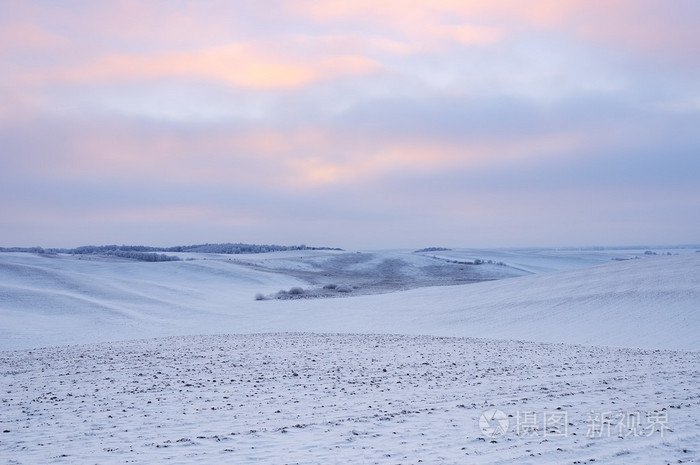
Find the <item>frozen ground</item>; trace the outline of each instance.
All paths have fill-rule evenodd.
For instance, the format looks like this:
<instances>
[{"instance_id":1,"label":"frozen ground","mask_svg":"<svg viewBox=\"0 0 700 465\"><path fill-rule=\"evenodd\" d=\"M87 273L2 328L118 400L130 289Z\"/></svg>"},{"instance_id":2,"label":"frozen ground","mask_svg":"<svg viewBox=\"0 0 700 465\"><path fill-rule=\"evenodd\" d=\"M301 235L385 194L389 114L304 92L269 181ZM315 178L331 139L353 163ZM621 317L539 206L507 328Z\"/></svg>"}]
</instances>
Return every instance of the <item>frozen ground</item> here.
<instances>
[{"instance_id":1,"label":"frozen ground","mask_svg":"<svg viewBox=\"0 0 700 465\"><path fill-rule=\"evenodd\" d=\"M411 463L585 463L644 464L697 463L700 459L700 353L628 349L476 339L388 335L296 334L281 334L180 337L0 353L0 369L3 379L0 454L10 464L61 463L378 463L382 464ZM496 436L478 426L482 413L493 408L510 415L507 434ZM602 414L610 421L599 422Z\"/></svg>"},{"instance_id":2,"label":"frozen ground","mask_svg":"<svg viewBox=\"0 0 700 465\"><path fill-rule=\"evenodd\" d=\"M240 256L182 254L186 261L149 263L110 258L0 253L0 460L9 463L405 463L700 463L700 254L688 249L677 255L644 255L644 250L600 251L481 251L463 250L416 254L400 251L349 254L317 251ZM370 288L386 277L388 285L349 298L254 301L254 294L359 279L354 283ZM521 276L498 279L487 267L476 283L438 287L464 277L459 267L476 259L505 262L492 268ZM502 426L493 410L504 412L507 428L504 435L494 435L487 427ZM490 411L485 431L480 428L481 414Z\"/></svg>"}]
</instances>

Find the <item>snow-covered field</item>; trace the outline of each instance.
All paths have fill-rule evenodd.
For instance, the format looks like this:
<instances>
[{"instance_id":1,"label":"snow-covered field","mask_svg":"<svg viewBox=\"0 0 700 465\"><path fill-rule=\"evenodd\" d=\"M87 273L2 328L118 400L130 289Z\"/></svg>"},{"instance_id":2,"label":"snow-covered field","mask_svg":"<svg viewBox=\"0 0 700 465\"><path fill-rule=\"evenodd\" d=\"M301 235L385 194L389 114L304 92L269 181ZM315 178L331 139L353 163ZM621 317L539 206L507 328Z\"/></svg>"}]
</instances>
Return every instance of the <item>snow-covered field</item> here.
<instances>
[{"instance_id":1,"label":"snow-covered field","mask_svg":"<svg viewBox=\"0 0 700 465\"><path fill-rule=\"evenodd\" d=\"M688 463L699 460L700 428L700 352L678 352L423 336L282 334L181 337L10 352L1 354L3 384L0 455L12 463L322 463L593 463ZM508 434L492 438L479 429L479 417L491 408L511 415ZM610 426L602 426L595 415L608 417Z\"/></svg>"},{"instance_id":2,"label":"snow-covered field","mask_svg":"<svg viewBox=\"0 0 700 465\"><path fill-rule=\"evenodd\" d=\"M354 263L336 252L301 252L234 257L194 255L181 262L148 263L101 257L45 256L15 253L0 253L0 458L7 463L388 463L694 463L700 462L700 255L693 250L676 250L680 255L646 255L641 251L483 251L459 250L422 254L397 251L365 254ZM348 278L348 267L355 267L364 279L407 276L413 289L341 298L255 301L254 294ZM471 261L477 258L505 262L492 270L519 269L512 277L463 285L434 286L450 275L443 266L430 269L432 261ZM498 278L482 267L483 279Z\"/></svg>"}]
</instances>

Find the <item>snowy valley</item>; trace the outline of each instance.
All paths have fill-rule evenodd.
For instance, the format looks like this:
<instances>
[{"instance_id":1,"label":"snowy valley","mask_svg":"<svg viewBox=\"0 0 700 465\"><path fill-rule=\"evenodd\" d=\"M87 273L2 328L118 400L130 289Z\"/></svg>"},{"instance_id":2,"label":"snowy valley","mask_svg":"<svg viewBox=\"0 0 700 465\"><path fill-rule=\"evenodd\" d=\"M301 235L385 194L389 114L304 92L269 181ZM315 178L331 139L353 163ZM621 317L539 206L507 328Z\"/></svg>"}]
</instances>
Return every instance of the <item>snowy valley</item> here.
<instances>
[{"instance_id":1,"label":"snowy valley","mask_svg":"<svg viewBox=\"0 0 700 465\"><path fill-rule=\"evenodd\" d=\"M179 254L183 260L151 263L116 257L0 253L0 372L1 380L0 456L8 463L339 463L698 463L700 456L700 254L682 248L644 255L644 250L463 250L414 253L410 251L291 251L246 255ZM353 289L341 297L255 300L256 293L271 295L284 288L315 289L332 282Z\"/></svg>"}]
</instances>

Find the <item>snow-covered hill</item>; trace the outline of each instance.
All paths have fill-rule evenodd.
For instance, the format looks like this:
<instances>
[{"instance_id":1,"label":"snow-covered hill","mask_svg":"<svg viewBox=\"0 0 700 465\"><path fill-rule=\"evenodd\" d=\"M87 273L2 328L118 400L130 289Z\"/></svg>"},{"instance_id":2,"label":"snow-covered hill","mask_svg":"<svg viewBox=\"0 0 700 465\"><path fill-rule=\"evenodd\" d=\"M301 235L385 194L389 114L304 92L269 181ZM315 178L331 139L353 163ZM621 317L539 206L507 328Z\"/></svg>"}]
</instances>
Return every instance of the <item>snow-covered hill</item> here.
<instances>
[{"instance_id":1,"label":"snow-covered hill","mask_svg":"<svg viewBox=\"0 0 700 465\"><path fill-rule=\"evenodd\" d=\"M0 253L0 348L15 348L128 339L215 331L217 327L235 332L236 325L255 315L233 310L252 305L255 292L276 290L305 284L297 279L280 274L260 272L233 264L228 259L204 258L188 261L151 263L105 257L41 256L28 254Z\"/></svg>"},{"instance_id":2,"label":"snow-covered hill","mask_svg":"<svg viewBox=\"0 0 700 465\"><path fill-rule=\"evenodd\" d=\"M331 299L255 302L254 295L307 284L303 281L283 273L264 271L238 263L226 256L211 256L188 261L151 263L105 258L88 260L67 256L48 257L26 254L0 253L0 348L8 349L177 335L292 331L313 332L386 333L478 337L700 351L700 254L648 257L640 260L612 261L606 264L459 286L427 287L402 292Z\"/></svg>"},{"instance_id":3,"label":"snow-covered hill","mask_svg":"<svg viewBox=\"0 0 700 465\"><path fill-rule=\"evenodd\" d=\"M284 319L283 324L278 320L260 328L266 331L281 327L291 330L358 332L379 332L476 337L634 347L700 350L700 256L688 254L683 256L664 256L610 263L596 266L460 286L421 288L400 293L361 297L335 301L283 302L286 313L282 312L278 302L262 302L264 310Z\"/></svg>"},{"instance_id":4,"label":"snow-covered hill","mask_svg":"<svg viewBox=\"0 0 700 465\"><path fill-rule=\"evenodd\" d=\"M310 285L299 276L335 278L356 266L364 280L413 272L411 279L426 275L418 268L433 260L474 260L471 251L448 251L436 258L402 252L376 253L353 261L327 252L241 257L188 254L179 262L146 263L114 258L0 254L0 351L0 359L1 394L0 457L13 464L54 463L387 463L492 463L657 464L698 462L700 430L700 254L645 256L640 260L612 261L610 255L547 255L495 251L484 259L510 256L509 263L532 275L475 283L342 298L255 301L254 294Z\"/></svg>"}]
</instances>

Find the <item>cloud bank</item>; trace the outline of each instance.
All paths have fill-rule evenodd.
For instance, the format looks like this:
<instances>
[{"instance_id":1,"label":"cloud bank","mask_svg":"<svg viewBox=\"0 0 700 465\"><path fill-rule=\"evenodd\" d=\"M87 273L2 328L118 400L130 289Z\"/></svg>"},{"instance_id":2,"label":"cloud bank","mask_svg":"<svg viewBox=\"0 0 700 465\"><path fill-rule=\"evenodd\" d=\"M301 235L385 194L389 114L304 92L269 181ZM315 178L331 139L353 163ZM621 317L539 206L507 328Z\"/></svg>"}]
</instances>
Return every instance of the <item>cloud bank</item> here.
<instances>
[{"instance_id":1,"label":"cloud bank","mask_svg":"<svg viewBox=\"0 0 700 465\"><path fill-rule=\"evenodd\" d=\"M291 1L249 2L123 1L58 3L8 0L0 5L0 246L74 246L89 243L143 243L165 245L207 241L277 242L357 247L580 245L698 242L700 197L700 132L700 40L694 30L700 18L700 6L694 1L543 1L534 6L517 1Z\"/></svg>"}]
</instances>

